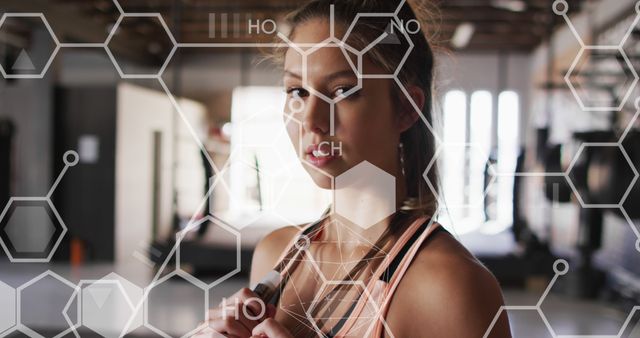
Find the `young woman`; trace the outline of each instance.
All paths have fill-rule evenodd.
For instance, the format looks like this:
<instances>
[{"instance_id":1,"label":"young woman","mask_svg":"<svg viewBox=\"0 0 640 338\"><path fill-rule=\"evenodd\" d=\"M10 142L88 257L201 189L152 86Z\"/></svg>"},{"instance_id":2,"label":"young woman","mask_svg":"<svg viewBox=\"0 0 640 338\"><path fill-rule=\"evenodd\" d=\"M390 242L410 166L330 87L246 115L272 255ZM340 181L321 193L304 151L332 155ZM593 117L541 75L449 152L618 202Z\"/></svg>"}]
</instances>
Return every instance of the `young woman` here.
<instances>
[{"instance_id":1,"label":"young woman","mask_svg":"<svg viewBox=\"0 0 640 338\"><path fill-rule=\"evenodd\" d=\"M209 311L209 326L214 336L287 338L292 337L482 337L503 303L500 288L494 277L452 236L431 219L437 208L436 201L423 176L435 150L434 138L427 126L431 122L432 104L433 53L424 33L400 32L388 16L368 16L359 20L349 32L349 27L359 13L394 13L398 7L399 23L419 22L420 5L396 0L312 0L289 17L290 32L289 39L292 46L281 51L284 70L284 84L288 97L285 118L292 143L300 155L304 167L317 185L327 189L333 188L333 179L364 162L395 177L395 192L378 188L377 178L364 172L359 180L370 181L371 190L359 184L356 191L348 186L336 186L338 193L351 199L342 198L338 210L348 210L353 217L342 217L335 207L316 223L302 227L287 227L273 232L259 243L254 254L251 275L253 285L275 268L283 278L266 308L261 308L250 289L242 289L226 301L226 305ZM357 58L335 46L325 46L308 55L305 63L300 52L329 38L332 32L358 51L371 46L362 59L362 74L393 74L398 67L397 81L388 77L366 76L358 90L358 77L346 57L357 63ZM395 204L396 212L380 221L364 226L353 218L368 220L390 201ZM503 338L511 337L507 317L502 315L493 327L490 337ZM341 151L333 153L321 147L328 144L341 144ZM336 101L333 119L330 104L318 97L322 95ZM436 170L429 170L426 178L436 183ZM395 37L383 37L396 28ZM414 47L405 60L411 43Z\"/></svg>"}]
</instances>

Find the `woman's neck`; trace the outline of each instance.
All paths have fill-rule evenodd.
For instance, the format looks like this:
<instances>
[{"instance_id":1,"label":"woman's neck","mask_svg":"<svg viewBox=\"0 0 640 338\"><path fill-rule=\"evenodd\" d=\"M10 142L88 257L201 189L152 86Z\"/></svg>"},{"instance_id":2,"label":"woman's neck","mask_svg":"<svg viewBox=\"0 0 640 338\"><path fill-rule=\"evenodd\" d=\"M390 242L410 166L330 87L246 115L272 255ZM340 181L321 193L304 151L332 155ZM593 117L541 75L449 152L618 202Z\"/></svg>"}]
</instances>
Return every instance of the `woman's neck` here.
<instances>
[{"instance_id":1,"label":"woman's neck","mask_svg":"<svg viewBox=\"0 0 640 338\"><path fill-rule=\"evenodd\" d=\"M359 184L354 184L336 191L336 197L333 209L334 213L329 218L325 227L328 231L324 237L332 241L346 243L355 243L359 240L366 240L374 244L387 229L394 215L402 206L406 198L406 188L404 182L404 177L400 175L401 179L395 179L395 187L385 187L374 182L367 182L363 185Z\"/></svg>"}]
</instances>

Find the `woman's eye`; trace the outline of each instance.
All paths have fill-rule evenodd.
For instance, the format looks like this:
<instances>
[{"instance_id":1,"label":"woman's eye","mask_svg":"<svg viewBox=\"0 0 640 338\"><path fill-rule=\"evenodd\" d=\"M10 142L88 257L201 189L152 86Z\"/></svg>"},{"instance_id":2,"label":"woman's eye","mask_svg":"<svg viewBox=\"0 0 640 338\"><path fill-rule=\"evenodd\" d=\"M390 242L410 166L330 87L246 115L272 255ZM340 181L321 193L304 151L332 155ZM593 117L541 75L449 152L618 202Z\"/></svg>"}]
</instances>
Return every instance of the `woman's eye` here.
<instances>
[{"instance_id":1,"label":"woman's eye","mask_svg":"<svg viewBox=\"0 0 640 338\"><path fill-rule=\"evenodd\" d=\"M340 87L334 91L334 97L339 97L344 95L348 92L354 88L355 87L346 86L342 86L344 87ZM350 96L350 98L352 94L353 95L356 93L352 93Z\"/></svg>"},{"instance_id":2,"label":"woman's eye","mask_svg":"<svg viewBox=\"0 0 640 338\"><path fill-rule=\"evenodd\" d=\"M296 98L300 98L305 97L309 94L308 93L305 89L297 87L293 88L291 88L287 89L286 93L290 96Z\"/></svg>"}]
</instances>

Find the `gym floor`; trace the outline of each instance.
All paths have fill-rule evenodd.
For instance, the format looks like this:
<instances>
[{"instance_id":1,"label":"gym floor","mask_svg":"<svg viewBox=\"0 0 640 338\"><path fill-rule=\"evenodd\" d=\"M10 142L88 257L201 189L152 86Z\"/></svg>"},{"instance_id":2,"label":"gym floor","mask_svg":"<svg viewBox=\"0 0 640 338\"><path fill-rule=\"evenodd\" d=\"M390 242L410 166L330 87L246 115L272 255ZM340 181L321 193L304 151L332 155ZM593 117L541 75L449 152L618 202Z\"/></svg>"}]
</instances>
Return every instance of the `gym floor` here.
<instances>
[{"instance_id":1,"label":"gym floor","mask_svg":"<svg viewBox=\"0 0 640 338\"><path fill-rule=\"evenodd\" d=\"M619 333L629 314L623 312L616 306L595 300L581 300L555 292L553 288L540 307L550 326L557 335L578 335L615 336ZM202 321L200 308L203 304L202 291L193 285L180 278L171 278L157 287L162 287L162 292L150 293L149 300L149 308L145 309L149 323L166 333L173 335L188 332ZM38 332L60 332L70 327L60 314L69 299L69 289L56 278L43 278L29 287L26 292L37 294L37 298L25 293L22 300L23 323ZM538 312L534 309L508 311L514 337L534 338L553 337ZM120 266L116 267L104 264L81 269L70 269L65 266L56 266L55 270L61 272L60 276L66 279L91 279L112 271L128 276L128 280L143 285L150 280L151 274ZM535 306L539 301L544 291L527 291L520 289L505 289L504 294L506 306ZM213 288L209 296L210 304L218 304L223 297L248 284L245 278L234 278L225 281ZM16 287L37 275L41 271L36 267L11 270L11 274L3 276L8 284ZM630 324L625 328L623 337L639 337L640 327L635 318L631 318ZM158 335L146 327L139 327L129 333L133 336L150 337ZM75 322L75 313L72 305L68 311L71 322ZM91 334L86 327L78 327L83 337ZM19 336L20 332L14 332L8 336ZM1 314L8 309L0 309ZM105 320L104 310L101 319Z\"/></svg>"}]
</instances>

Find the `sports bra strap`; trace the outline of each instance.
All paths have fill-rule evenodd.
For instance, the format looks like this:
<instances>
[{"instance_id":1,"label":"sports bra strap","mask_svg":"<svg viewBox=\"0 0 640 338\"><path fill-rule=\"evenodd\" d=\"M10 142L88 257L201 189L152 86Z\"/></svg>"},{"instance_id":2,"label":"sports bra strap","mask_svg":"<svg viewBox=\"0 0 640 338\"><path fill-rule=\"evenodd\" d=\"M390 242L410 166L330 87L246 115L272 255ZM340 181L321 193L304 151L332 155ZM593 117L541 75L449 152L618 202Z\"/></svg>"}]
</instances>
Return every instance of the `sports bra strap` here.
<instances>
[{"instance_id":1,"label":"sports bra strap","mask_svg":"<svg viewBox=\"0 0 640 338\"><path fill-rule=\"evenodd\" d=\"M409 250L413 244L414 244L427 228L431 221L429 218L427 221L423 222L420 226L406 243L394 258L385 271L380 277L380 280L389 283L402 260ZM445 229L441 227L437 227L434 231L435 232Z\"/></svg>"},{"instance_id":2,"label":"sports bra strap","mask_svg":"<svg viewBox=\"0 0 640 338\"><path fill-rule=\"evenodd\" d=\"M430 236L437 232L448 231L439 224L435 224L436 226L425 230L411 247L409 251L405 254L388 284L385 292L383 300L379 307L380 314L380 318L386 318L392 298L397 288L412 262L425 241L432 237ZM381 337L384 331L385 324L382 320L378 320L372 333L371 337Z\"/></svg>"},{"instance_id":3,"label":"sports bra strap","mask_svg":"<svg viewBox=\"0 0 640 338\"><path fill-rule=\"evenodd\" d=\"M400 280L406 271L406 268L415 255L424 240L432 233L436 231L444 230L439 224L435 224L429 217L422 217L414 221L415 222L404 231L410 232L403 234L394 247L390 250L388 259L383 260L380 266L374 274L374 277L368 284L369 289L379 279L389 284L388 291L380 307L383 315L388 305L390 299ZM365 304L361 301L357 301L350 308L346 318L340 321L332 329L330 333L336 333L334 337L340 337L350 330L354 323L354 315L357 317L362 311ZM278 262L283 261L291 250L296 250L295 244L302 235L309 235L323 222L327 214L325 213L321 219L306 226L294 236L278 260ZM280 296L279 291L272 301L277 302ZM377 274L379 278L374 278Z\"/></svg>"},{"instance_id":4,"label":"sports bra strap","mask_svg":"<svg viewBox=\"0 0 640 338\"><path fill-rule=\"evenodd\" d=\"M388 254L388 258L383 261L381 265L367 285L367 290L372 290L376 282L382 281L385 274L390 277L394 275L397 268L404 260L408 252L417 245L420 246L421 238L427 236L440 225L434 223L429 217L420 217L413 222L392 248ZM364 309L365 303L359 300L352 312L348 313L348 317L345 321L341 321L342 326L339 331L336 337L342 337L352 328L355 322Z\"/></svg>"},{"instance_id":5,"label":"sports bra strap","mask_svg":"<svg viewBox=\"0 0 640 338\"><path fill-rule=\"evenodd\" d=\"M276 267L284 260L288 253L292 250L296 250L295 245L299 238L304 235L309 235L313 231L324 221L329 213L330 209L327 209L319 220L308 224L296 233L289 242L285 248L276 262Z\"/></svg>"},{"instance_id":6,"label":"sports bra strap","mask_svg":"<svg viewBox=\"0 0 640 338\"><path fill-rule=\"evenodd\" d=\"M431 218L422 217L418 219L408 228L405 231L409 232L414 231L408 239L403 235L397 242L400 248L396 247L392 249L389 255L395 255L391 261L387 260L382 262L382 267L384 272L380 273L379 279L386 282L391 278L406 253L427 228L431 223ZM346 313L347 316L341 318L336 325L332 328L331 332L324 335L328 338L339 337L332 333L336 332L341 333L344 328L348 330L353 324L353 319L349 325L349 322L355 311L359 314L362 311L364 306L361 301L358 301L353 303ZM374 281L372 280L369 286L370 288ZM419 227L414 225L419 222Z\"/></svg>"}]
</instances>

